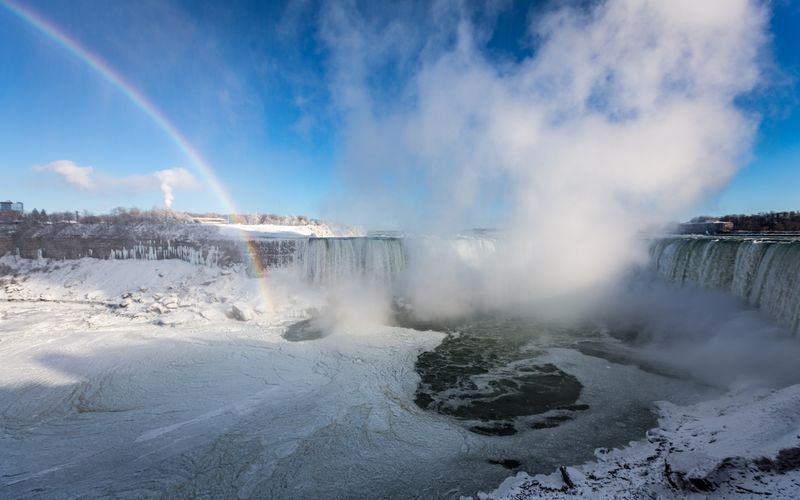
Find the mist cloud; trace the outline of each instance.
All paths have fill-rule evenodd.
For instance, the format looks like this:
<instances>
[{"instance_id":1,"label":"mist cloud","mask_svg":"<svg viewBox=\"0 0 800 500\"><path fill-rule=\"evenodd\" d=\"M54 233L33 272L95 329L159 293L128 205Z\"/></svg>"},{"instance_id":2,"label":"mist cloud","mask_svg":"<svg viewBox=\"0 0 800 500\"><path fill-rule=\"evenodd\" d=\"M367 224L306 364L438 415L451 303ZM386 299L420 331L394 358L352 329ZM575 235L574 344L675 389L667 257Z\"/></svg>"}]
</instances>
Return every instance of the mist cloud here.
<instances>
[{"instance_id":1,"label":"mist cloud","mask_svg":"<svg viewBox=\"0 0 800 500\"><path fill-rule=\"evenodd\" d=\"M329 5L322 33L330 51L330 83L335 102L344 120L342 161L346 170L348 216L367 213L375 217L357 221L372 226L388 220L412 229L455 231L481 223L502 226L510 235L477 277L468 269L444 270L445 261L416 260L425 282L436 281L439 304L464 299L465 290L478 292L473 299L490 306L557 297L593 289L615 279L629 264L646 259L640 232L680 215L707 195L721 188L736 172L748 153L758 120L737 107L735 99L757 88L761 81L768 15L764 6L749 0L711 1L610 0L587 9L563 8L531 19L530 39L539 41L531 55L517 62L486 57L487 27L476 25L460 3L439 2L413 17L379 19L349 4ZM418 287L430 304L438 301L423 282Z\"/></svg>"},{"instance_id":2,"label":"mist cloud","mask_svg":"<svg viewBox=\"0 0 800 500\"><path fill-rule=\"evenodd\" d=\"M158 189L162 192L164 199L164 205L169 208L174 200L174 191L178 189L195 189L199 188L199 183L192 173L185 168L177 167L156 171L150 174L121 177L115 177L105 174L96 172L92 166L82 167L69 160L58 160L47 164L33 167L35 172L48 172L58 174L66 185L86 191L103 192L122 190L144 191Z\"/></svg>"}]
</instances>

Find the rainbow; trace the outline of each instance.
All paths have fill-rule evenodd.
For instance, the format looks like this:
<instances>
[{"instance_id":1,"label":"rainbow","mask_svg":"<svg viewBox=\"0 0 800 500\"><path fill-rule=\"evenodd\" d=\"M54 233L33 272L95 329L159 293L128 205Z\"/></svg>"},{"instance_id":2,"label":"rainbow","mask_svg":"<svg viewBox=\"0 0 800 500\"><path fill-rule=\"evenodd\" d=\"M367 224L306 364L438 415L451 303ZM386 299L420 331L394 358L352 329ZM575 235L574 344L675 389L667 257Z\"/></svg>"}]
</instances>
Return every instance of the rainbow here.
<instances>
[{"instance_id":1,"label":"rainbow","mask_svg":"<svg viewBox=\"0 0 800 500\"><path fill-rule=\"evenodd\" d=\"M54 24L36 12L11 0L0 0L0 4L17 17L60 46L85 64L97 74L115 87L152 120L179 148L215 195L220 200L227 211L235 214L239 213L231 196L215 173L210 164L160 109L131 83L98 56L91 52L75 39L71 38ZM243 252L250 260L258 278L261 298L268 311L272 310L271 294L266 282L266 271L259 257L255 243L242 231Z\"/></svg>"}]
</instances>

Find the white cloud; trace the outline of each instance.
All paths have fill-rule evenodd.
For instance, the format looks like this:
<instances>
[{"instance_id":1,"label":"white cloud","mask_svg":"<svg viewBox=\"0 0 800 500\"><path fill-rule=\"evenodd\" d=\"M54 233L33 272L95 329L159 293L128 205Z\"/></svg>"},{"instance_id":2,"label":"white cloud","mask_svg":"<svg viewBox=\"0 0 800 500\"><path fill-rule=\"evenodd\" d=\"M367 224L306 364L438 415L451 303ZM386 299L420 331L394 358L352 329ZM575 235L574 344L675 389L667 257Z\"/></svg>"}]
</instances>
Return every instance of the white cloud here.
<instances>
[{"instance_id":1,"label":"white cloud","mask_svg":"<svg viewBox=\"0 0 800 500\"><path fill-rule=\"evenodd\" d=\"M51 172L59 175L67 185L88 191L100 192L118 190L145 191L155 189L160 189L164 198L164 205L170 208L174 200L174 191L181 189L195 189L199 188L199 183L192 173L185 168L177 167L156 171L152 173L143 175L138 174L124 177L115 177L97 172L92 166L82 167L69 160L58 160L47 164L33 167L35 172Z\"/></svg>"},{"instance_id":2,"label":"white cloud","mask_svg":"<svg viewBox=\"0 0 800 500\"><path fill-rule=\"evenodd\" d=\"M74 187L85 190L91 190L95 188L92 178L94 169L91 167L82 167L78 166L73 162L65 160L58 160L45 165L32 167L35 172L52 172L60 175L67 184Z\"/></svg>"}]
</instances>

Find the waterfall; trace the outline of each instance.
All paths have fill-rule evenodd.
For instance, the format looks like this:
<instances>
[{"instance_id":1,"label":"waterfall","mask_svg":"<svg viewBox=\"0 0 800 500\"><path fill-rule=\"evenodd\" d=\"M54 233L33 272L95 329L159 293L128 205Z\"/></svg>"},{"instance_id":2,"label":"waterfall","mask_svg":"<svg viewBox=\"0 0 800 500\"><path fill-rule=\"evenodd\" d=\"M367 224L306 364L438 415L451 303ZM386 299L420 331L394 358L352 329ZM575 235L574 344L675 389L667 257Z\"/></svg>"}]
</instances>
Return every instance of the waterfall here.
<instances>
[{"instance_id":1,"label":"waterfall","mask_svg":"<svg viewBox=\"0 0 800 500\"><path fill-rule=\"evenodd\" d=\"M358 280L387 285L395 284L406 269L415 263L447 260L448 265L462 265L466 268L478 268L484 259L495 251L495 241L487 238L439 238L353 237L351 238L313 238L306 240L298 240L294 249L293 265L301 277L315 284L328 285L354 280Z\"/></svg>"},{"instance_id":2,"label":"waterfall","mask_svg":"<svg viewBox=\"0 0 800 500\"><path fill-rule=\"evenodd\" d=\"M670 282L678 285L693 284L731 292L790 328L796 335L800 333L800 240L786 239L762 239L738 237L717 238L701 237L675 237L655 240L650 249L652 269Z\"/></svg>"},{"instance_id":3,"label":"waterfall","mask_svg":"<svg viewBox=\"0 0 800 500\"><path fill-rule=\"evenodd\" d=\"M352 238L311 238L297 243L294 258L294 265L300 276L315 284L328 285L340 283L351 280L364 280L375 283L390 284L394 282L406 266L406 253L402 241L397 238L372 238L354 237Z\"/></svg>"}]
</instances>

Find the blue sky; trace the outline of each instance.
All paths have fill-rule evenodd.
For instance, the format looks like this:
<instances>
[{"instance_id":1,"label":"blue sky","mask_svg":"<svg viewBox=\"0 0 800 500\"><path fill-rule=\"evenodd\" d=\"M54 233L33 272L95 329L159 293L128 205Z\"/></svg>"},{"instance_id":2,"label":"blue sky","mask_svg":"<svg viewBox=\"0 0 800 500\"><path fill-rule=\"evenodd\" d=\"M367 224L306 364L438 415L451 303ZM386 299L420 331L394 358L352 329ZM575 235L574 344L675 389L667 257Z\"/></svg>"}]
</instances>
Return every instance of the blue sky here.
<instances>
[{"instance_id":1,"label":"blue sky","mask_svg":"<svg viewBox=\"0 0 800 500\"><path fill-rule=\"evenodd\" d=\"M49 0L24 3L100 58L149 98L208 160L240 210L325 216L341 181L338 168L342 158L340 130L342 118L331 97L328 49L319 32L326 13L325 5L313 1L289 2L142 1L133 3L92 0ZM117 87L100 77L87 64L9 12L0 8L0 173L3 180L0 198L24 201L27 209L106 211L117 206L152 207L163 203L159 189L118 187L87 192L66 187L56 175L31 170L35 166L65 159L117 179L175 167L192 167L179 147ZM776 1L771 4L774 66L770 84L741 102L748 111L763 116L753 151L743 170L721 193L707 197L693 212L719 213L800 210L800 113L797 96L800 73L800 2ZM524 58L535 50L526 34L527 21L549 2L499 2L497 9L474 9L475 23L488 29L481 49L488 59L501 64ZM223 211L226 207L205 187L177 191L173 208L192 211ZM397 93L391 68L375 77L388 101ZM414 4L394 8L413 17Z\"/></svg>"}]
</instances>

